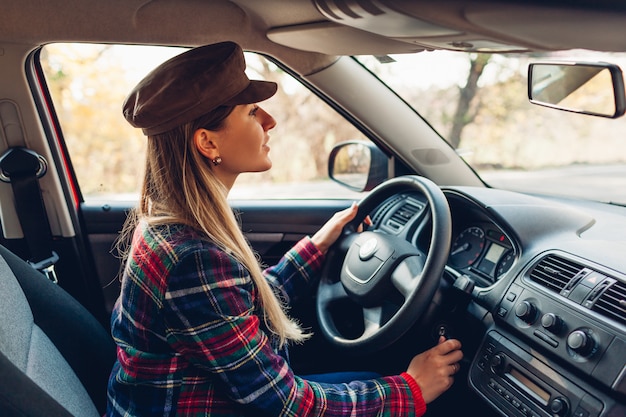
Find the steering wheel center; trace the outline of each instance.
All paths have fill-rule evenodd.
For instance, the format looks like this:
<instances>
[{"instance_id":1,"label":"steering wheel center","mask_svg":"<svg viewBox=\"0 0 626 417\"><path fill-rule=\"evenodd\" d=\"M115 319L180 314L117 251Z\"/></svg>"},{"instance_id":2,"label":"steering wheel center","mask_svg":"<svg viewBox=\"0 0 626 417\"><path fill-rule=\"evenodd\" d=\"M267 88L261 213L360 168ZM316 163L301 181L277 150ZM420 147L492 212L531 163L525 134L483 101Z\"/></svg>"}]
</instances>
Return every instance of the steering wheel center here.
<instances>
[{"instance_id":1,"label":"steering wheel center","mask_svg":"<svg viewBox=\"0 0 626 417\"><path fill-rule=\"evenodd\" d=\"M392 287L389 277L400 261L409 256L419 256L418 252L414 246L409 244L403 245L397 238L380 233L367 231L359 234L346 254L340 276L342 283L349 297L364 308L380 304Z\"/></svg>"}]
</instances>

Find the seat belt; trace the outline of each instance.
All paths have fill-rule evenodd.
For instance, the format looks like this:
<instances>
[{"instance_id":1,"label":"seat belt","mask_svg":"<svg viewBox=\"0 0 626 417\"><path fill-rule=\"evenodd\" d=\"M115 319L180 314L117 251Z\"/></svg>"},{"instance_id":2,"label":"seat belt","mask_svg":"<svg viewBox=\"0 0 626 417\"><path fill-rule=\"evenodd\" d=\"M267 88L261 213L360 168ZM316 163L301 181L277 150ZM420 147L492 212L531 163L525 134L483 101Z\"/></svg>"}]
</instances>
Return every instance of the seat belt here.
<instances>
[{"instance_id":1,"label":"seat belt","mask_svg":"<svg viewBox=\"0 0 626 417\"><path fill-rule=\"evenodd\" d=\"M10 183L13 190L16 210L30 253L30 257L27 261L32 267L41 272L54 283L58 282L54 267L59 258L56 252L52 251L52 235L48 218L38 180L47 173L47 162L42 156L31 150L23 147L14 147L8 149L0 158L0 181Z\"/></svg>"}]
</instances>

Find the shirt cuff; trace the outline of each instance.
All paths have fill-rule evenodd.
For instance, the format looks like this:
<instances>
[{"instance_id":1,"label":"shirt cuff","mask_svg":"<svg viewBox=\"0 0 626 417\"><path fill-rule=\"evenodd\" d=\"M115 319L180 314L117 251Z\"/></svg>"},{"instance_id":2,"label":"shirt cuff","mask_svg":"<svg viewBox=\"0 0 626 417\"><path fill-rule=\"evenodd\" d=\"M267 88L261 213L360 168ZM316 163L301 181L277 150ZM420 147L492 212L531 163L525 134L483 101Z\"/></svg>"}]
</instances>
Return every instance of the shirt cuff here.
<instances>
[{"instance_id":1,"label":"shirt cuff","mask_svg":"<svg viewBox=\"0 0 626 417\"><path fill-rule=\"evenodd\" d=\"M415 380L411 375L406 372L402 372L400 376L404 378L408 385L414 398L415 408L415 412L416 416L422 416L426 411L426 404L423 398L422 394L421 389Z\"/></svg>"}]
</instances>

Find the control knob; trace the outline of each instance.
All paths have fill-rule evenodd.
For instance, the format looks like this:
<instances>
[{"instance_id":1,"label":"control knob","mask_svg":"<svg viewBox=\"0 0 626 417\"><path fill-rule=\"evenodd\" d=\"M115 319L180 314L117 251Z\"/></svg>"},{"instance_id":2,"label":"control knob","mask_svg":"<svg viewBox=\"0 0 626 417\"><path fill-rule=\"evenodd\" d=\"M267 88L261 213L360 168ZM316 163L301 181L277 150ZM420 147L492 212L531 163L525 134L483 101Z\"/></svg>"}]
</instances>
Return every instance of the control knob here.
<instances>
[{"instance_id":1,"label":"control knob","mask_svg":"<svg viewBox=\"0 0 626 417\"><path fill-rule=\"evenodd\" d=\"M595 341L586 329L579 329L570 333L567 339L567 346L573 351L581 356L586 357L590 355L593 351L595 347Z\"/></svg>"},{"instance_id":2,"label":"control knob","mask_svg":"<svg viewBox=\"0 0 626 417\"><path fill-rule=\"evenodd\" d=\"M566 399L562 397L557 397L550 402L550 410L554 415L559 416L565 416L567 413L569 409L569 405Z\"/></svg>"},{"instance_id":3,"label":"control knob","mask_svg":"<svg viewBox=\"0 0 626 417\"><path fill-rule=\"evenodd\" d=\"M557 315L553 313L547 313L542 316L541 321L541 325L547 330L555 334L561 330L563 326L563 320Z\"/></svg>"},{"instance_id":4,"label":"control knob","mask_svg":"<svg viewBox=\"0 0 626 417\"><path fill-rule=\"evenodd\" d=\"M515 311L515 315L523 321L531 325L535 320L537 315L537 309L533 303L526 300L521 302L516 306Z\"/></svg>"},{"instance_id":5,"label":"control knob","mask_svg":"<svg viewBox=\"0 0 626 417\"><path fill-rule=\"evenodd\" d=\"M502 369L505 362L505 358L502 354L498 353L492 357L490 361L490 365L495 374L499 374Z\"/></svg>"}]
</instances>

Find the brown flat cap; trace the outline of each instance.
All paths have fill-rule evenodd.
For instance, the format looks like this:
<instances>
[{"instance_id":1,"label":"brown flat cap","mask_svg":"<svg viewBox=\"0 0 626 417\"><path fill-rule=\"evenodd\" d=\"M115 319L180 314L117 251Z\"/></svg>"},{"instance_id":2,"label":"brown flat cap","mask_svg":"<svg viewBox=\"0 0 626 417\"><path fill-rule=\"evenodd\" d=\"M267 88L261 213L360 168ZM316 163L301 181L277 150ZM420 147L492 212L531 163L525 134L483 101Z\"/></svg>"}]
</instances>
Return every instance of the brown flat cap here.
<instances>
[{"instance_id":1,"label":"brown flat cap","mask_svg":"<svg viewBox=\"0 0 626 417\"><path fill-rule=\"evenodd\" d=\"M206 114L220 106L256 103L271 97L277 90L276 82L249 80L245 72L246 64L241 47L233 42L224 42L191 49L166 61L148 74L131 92L123 103L123 115L131 125L141 129L145 135L153 135L163 133Z\"/></svg>"}]
</instances>

